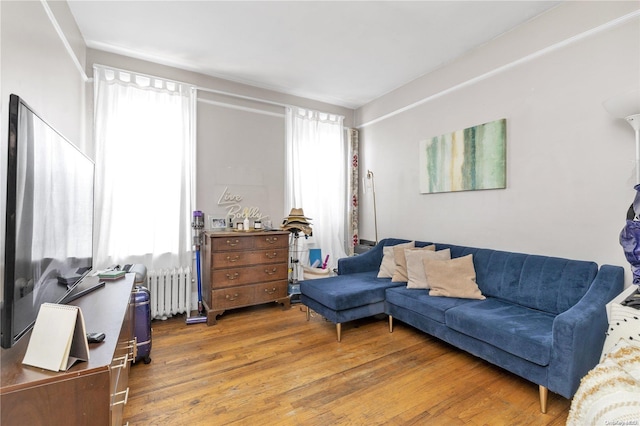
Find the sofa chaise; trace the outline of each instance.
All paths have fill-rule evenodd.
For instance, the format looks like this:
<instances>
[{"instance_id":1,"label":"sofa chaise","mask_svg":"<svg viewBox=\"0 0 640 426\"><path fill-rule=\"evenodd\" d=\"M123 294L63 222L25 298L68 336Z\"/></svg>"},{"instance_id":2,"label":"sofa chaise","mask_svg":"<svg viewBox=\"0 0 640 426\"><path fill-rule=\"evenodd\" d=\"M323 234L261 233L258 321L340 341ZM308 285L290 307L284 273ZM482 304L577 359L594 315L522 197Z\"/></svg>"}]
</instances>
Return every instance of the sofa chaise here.
<instances>
[{"instance_id":1,"label":"sofa chaise","mask_svg":"<svg viewBox=\"0 0 640 426\"><path fill-rule=\"evenodd\" d=\"M428 242L414 242L416 249L435 244L435 250L449 250L451 259L471 256L477 287L483 299L430 296L430 290L409 288L406 282L395 282L390 278L377 278L383 258L383 248L410 242L402 239L384 239L367 252L357 256L339 259L337 276L300 282L301 302L337 325L338 342L341 338L341 323L383 313L388 315L389 331L393 331L393 319L401 321L539 385L541 412L546 412L548 389L569 399L575 393L583 376L598 363L607 330L606 304L624 289L623 267L607 265L599 266L593 262Z\"/></svg>"}]
</instances>

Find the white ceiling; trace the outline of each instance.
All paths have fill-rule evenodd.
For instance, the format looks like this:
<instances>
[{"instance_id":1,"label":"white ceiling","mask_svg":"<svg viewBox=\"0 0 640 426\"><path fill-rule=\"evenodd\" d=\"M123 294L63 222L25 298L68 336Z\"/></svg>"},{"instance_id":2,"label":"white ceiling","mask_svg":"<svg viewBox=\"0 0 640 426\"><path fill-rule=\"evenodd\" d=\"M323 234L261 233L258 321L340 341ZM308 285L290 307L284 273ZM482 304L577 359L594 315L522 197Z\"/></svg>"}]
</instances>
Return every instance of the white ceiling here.
<instances>
[{"instance_id":1,"label":"white ceiling","mask_svg":"<svg viewBox=\"0 0 640 426\"><path fill-rule=\"evenodd\" d=\"M234 81L352 108L356 108L441 66L557 5L560 1L225 1L70 1L69 5L88 47L151 61Z\"/></svg>"}]
</instances>

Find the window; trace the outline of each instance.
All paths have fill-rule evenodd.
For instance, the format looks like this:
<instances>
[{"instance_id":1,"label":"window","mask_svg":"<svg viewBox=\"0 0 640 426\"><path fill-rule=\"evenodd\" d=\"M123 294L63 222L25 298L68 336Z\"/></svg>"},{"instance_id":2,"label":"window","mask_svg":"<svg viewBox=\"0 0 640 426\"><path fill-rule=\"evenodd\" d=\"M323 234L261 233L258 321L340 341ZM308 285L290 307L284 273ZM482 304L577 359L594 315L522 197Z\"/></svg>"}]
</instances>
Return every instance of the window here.
<instances>
[{"instance_id":1,"label":"window","mask_svg":"<svg viewBox=\"0 0 640 426\"><path fill-rule=\"evenodd\" d=\"M104 67L96 66L94 70L95 98L94 118L96 151L96 223L95 264L100 269L113 264L139 262L154 270L191 265L191 214L193 210L195 165L195 88L189 85Z\"/></svg>"}]
</instances>

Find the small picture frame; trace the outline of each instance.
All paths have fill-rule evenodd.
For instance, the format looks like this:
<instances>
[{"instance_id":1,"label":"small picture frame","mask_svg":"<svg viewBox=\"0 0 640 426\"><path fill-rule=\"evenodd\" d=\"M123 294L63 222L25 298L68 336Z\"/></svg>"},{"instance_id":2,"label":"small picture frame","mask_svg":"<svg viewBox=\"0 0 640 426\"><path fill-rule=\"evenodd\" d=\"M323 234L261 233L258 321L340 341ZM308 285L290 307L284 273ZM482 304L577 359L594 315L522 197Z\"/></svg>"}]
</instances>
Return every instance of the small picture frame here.
<instances>
[{"instance_id":1,"label":"small picture frame","mask_svg":"<svg viewBox=\"0 0 640 426\"><path fill-rule=\"evenodd\" d=\"M217 218L209 216L210 224L210 229L214 231L218 230L222 230L226 229L226 219L222 218Z\"/></svg>"}]
</instances>

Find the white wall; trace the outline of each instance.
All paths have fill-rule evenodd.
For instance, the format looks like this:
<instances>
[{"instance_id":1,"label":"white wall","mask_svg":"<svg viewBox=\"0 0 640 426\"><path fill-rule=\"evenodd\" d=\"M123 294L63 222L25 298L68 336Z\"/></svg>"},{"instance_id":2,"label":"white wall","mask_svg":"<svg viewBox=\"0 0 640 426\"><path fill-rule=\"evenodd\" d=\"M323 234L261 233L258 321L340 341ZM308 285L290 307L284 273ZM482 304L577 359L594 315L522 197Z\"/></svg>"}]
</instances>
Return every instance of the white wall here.
<instances>
[{"instance_id":1,"label":"white wall","mask_svg":"<svg viewBox=\"0 0 640 426\"><path fill-rule=\"evenodd\" d=\"M1 152L6 153L6 142L7 111L9 95L13 93L19 95L40 115L66 137L84 151L87 147L85 135L85 98L86 84L82 71L68 52L51 21L44 5L40 2L2 1L0 5L1 14L0 37L1 75L0 115L2 119ZM84 67L84 43L66 2L52 2L50 10L78 59L80 65Z\"/></svg>"},{"instance_id":2,"label":"white wall","mask_svg":"<svg viewBox=\"0 0 640 426\"><path fill-rule=\"evenodd\" d=\"M620 265L629 270L617 238L625 222L626 211L634 196L634 132L626 122L612 118L602 107L603 101L626 90L640 87L640 15L573 42L571 38L638 10L637 2L568 2L451 63L359 109L356 121L361 127L361 174L369 168L375 173L375 181L379 238L398 237L583 259ZM507 118L507 189L437 194L419 194L418 145L420 140L501 118ZM360 194L360 238L374 239L372 196ZM558 44L556 49L540 55L534 53ZM502 67L506 68L483 78L478 78Z\"/></svg>"}]
</instances>

